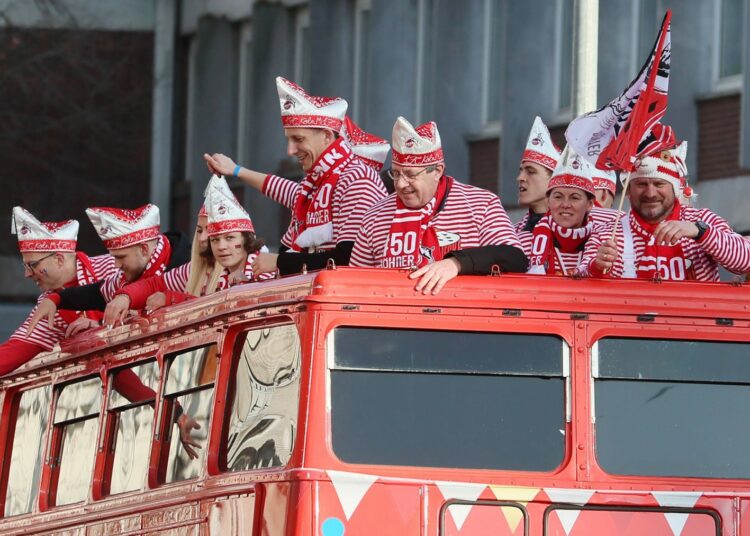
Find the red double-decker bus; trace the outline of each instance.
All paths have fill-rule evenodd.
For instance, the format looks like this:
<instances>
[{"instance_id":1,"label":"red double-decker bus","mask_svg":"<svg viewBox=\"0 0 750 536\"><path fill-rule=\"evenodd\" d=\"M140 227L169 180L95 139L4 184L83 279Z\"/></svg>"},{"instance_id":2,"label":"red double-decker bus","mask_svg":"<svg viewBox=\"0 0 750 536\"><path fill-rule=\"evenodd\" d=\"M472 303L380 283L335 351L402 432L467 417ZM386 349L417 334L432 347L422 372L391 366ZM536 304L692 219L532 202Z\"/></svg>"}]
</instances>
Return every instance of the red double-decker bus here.
<instances>
[{"instance_id":1,"label":"red double-decker bus","mask_svg":"<svg viewBox=\"0 0 750 536\"><path fill-rule=\"evenodd\" d=\"M343 268L242 286L176 306L118 328L85 334L0 380L0 501L0 533L76 535L122 534L373 535L648 535L659 536L750 535L750 425L750 289L725 284L582 280L516 275L456 278L437 297L417 294L403 272ZM198 421L199 458L191 459L181 444L174 415L181 410ZM137 377L147 396L125 398L116 387L123 376Z\"/></svg>"}]
</instances>

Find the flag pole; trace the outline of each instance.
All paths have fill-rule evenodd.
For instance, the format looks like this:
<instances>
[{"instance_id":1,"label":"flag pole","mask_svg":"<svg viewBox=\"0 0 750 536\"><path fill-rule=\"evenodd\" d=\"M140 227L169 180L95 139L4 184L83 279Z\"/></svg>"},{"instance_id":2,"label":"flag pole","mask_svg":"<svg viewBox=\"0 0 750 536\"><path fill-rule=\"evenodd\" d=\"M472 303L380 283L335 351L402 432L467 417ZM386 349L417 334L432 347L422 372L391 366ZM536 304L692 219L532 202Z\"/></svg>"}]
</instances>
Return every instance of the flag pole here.
<instances>
[{"instance_id":1,"label":"flag pole","mask_svg":"<svg viewBox=\"0 0 750 536\"><path fill-rule=\"evenodd\" d=\"M599 0L574 0L573 48L572 83L572 117L578 117L584 113L597 109L598 45Z\"/></svg>"},{"instance_id":2,"label":"flag pole","mask_svg":"<svg viewBox=\"0 0 750 536\"><path fill-rule=\"evenodd\" d=\"M621 217L624 201L631 176L631 171L627 171L621 194L620 200L618 206L615 219L615 224L610 239L615 240L616 235Z\"/></svg>"}]
</instances>

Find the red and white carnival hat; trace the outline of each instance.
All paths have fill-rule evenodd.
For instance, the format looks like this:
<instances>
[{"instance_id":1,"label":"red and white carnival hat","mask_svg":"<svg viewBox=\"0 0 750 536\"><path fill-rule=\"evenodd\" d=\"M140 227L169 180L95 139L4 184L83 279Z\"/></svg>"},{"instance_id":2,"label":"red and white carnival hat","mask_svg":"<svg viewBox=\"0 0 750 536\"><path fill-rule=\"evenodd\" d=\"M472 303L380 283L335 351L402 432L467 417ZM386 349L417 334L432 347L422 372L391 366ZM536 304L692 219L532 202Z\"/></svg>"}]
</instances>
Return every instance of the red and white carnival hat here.
<instances>
[{"instance_id":1,"label":"red and white carnival hat","mask_svg":"<svg viewBox=\"0 0 750 536\"><path fill-rule=\"evenodd\" d=\"M614 196L616 193L616 189L617 177L615 172L610 170L602 170L592 165L592 177L595 190L609 190Z\"/></svg>"},{"instance_id":2,"label":"red and white carnival hat","mask_svg":"<svg viewBox=\"0 0 750 536\"><path fill-rule=\"evenodd\" d=\"M521 161L527 161L535 163L542 166L553 172L560 159L560 152L551 139L548 128L543 122L540 117L536 116L526 144L524 152Z\"/></svg>"},{"instance_id":3,"label":"red and white carnival hat","mask_svg":"<svg viewBox=\"0 0 750 536\"><path fill-rule=\"evenodd\" d=\"M20 206L15 206L12 212L12 218L11 233L17 235L20 252L76 252L77 236L79 226L79 222L75 220L68 220L61 222L41 222L29 212Z\"/></svg>"},{"instance_id":4,"label":"red and white carnival hat","mask_svg":"<svg viewBox=\"0 0 750 536\"><path fill-rule=\"evenodd\" d=\"M93 207L86 209L86 213L107 250L121 249L155 239L160 235L160 221L159 208L152 204L148 204L133 210L107 207Z\"/></svg>"},{"instance_id":5,"label":"red and white carnival hat","mask_svg":"<svg viewBox=\"0 0 750 536\"><path fill-rule=\"evenodd\" d=\"M580 156L568 144L563 151L558 164L553 171L547 190L548 192L557 187L564 187L577 188L594 195L594 183L592 177L592 167L590 163Z\"/></svg>"},{"instance_id":6,"label":"red and white carnival hat","mask_svg":"<svg viewBox=\"0 0 750 536\"><path fill-rule=\"evenodd\" d=\"M339 133L349 144L356 155L366 163L380 173L386 160L390 149L390 144L384 139L366 132L356 125L350 117L346 115Z\"/></svg>"},{"instance_id":7,"label":"red and white carnival hat","mask_svg":"<svg viewBox=\"0 0 750 536\"><path fill-rule=\"evenodd\" d=\"M687 146L687 141L683 141L674 148L658 151L654 154L643 157L638 165L631 175L630 180L637 178L649 178L665 180L672 184L676 197L683 203L688 202L696 196L688 183L686 160ZM621 174L621 180L625 180L625 174Z\"/></svg>"},{"instance_id":8,"label":"red and white carnival hat","mask_svg":"<svg viewBox=\"0 0 750 536\"><path fill-rule=\"evenodd\" d=\"M439 132L436 123L431 121L415 128L404 118L399 116L394 125L392 135L392 163L404 167L423 167L443 163L444 159Z\"/></svg>"},{"instance_id":9,"label":"red and white carnival hat","mask_svg":"<svg viewBox=\"0 0 750 536\"><path fill-rule=\"evenodd\" d=\"M213 175L205 191L205 204L208 216L207 233L208 237L231 232L254 232L254 228L250 217L232 192L224 178Z\"/></svg>"},{"instance_id":10,"label":"red and white carnival hat","mask_svg":"<svg viewBox=\"0 0 750 536\"><path fill-rule=\"evenodd\" d=\"M308 95L302 87L282 77L277 77L276 81L281 111L282 124L284 128L325 128L336 132L340 130L348 105L346 100L336 97L320 97Z\"/></svg>"}]
</instances>

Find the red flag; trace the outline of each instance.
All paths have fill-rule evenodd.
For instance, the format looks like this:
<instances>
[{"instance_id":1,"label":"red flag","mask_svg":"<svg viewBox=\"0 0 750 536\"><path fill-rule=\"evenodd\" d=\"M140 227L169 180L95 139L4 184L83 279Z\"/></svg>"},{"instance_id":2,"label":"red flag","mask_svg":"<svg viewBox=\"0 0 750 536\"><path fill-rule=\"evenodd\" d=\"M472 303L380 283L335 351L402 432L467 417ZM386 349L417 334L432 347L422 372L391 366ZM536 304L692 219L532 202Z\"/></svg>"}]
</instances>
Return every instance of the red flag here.
<instances>
[{"instance_id":1,"label":"red flag","mask_svg":"<svg viewBox=\"0 0 750 536\"><path fill-rule=\"evenodd\" d=\"M568 143L580 154L601 169L612 169L624 171L633 171L637 157L674 145L674 134L671 128L657 124L666 112L671 50L671 40L670 31L671 11L667 10L654 46L648 60L635 78L622 94L600 109L580 116L571 122L565 134Z\"/></svg>"}]
</instances>

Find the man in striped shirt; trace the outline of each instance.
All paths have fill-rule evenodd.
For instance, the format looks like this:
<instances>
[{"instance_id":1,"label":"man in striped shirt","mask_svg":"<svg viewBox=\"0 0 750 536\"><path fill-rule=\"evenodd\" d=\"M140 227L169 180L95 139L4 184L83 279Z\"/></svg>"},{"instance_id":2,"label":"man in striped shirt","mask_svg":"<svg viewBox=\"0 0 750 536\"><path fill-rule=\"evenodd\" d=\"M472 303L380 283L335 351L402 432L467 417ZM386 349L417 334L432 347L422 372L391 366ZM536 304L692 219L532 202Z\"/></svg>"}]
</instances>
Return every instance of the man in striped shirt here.
<instances>
[{"instance_id":1,"label":"man in striped shirt","mask_svg":"<svg viewBox=\"0 0 750 536\"><path fill-rule=\"evenodd\" d=\"M282 122L287 140L287 154L296 157L307 175L300 183L241 167L223 154L204 155L209 169L213 174L236 177L292 211L292 219L287 231L281 240L282 248L279 254L261 253L253 263L254 276L278 270L283 275L300 272L305 265L308 269L323 269L330 258L340 265L348 265L354 241L365 211L388 194L377 172L356 156L347 140L339 134L348 104L344 99L310 96L301 87L279 76L276 80L280 102Z\"/></svg>"},{"instance_id":2,"label":"man in striped shirt","mask_svg":"<svg viewBox=\"0 0 750 536\"><path fill-rule=\"evenodd\" d=\"M41 303L49 294L58 289L75 287L101 280L116 271L114 260L110 255L88 257L85 253L76 251L78 222L74 220L55 223L42 223L22 207L13 207L13 231L18 235L19 247L23 261L25 277L32 279L42 291L36 303ZM51 350L72 331L98 323L97 317L72 311L58 312L53 316L51 323L42 323L29 330L31 318L37 310L37 306L21 326L11 336L8 341L0 344L0 375L7 374L42 352Z\"/></svg>"},{"instance_id":3,"label":"man in striped shirt","mask_svg":"<svg viewBox=\"0 0 750 536\"><path fill-rule=\"evenodd\" d=\"M113 258L116 270L102 280L77 288L67 288L47 295L39 305L31 320L31 327L35 328L44 317L50 325L57 310L89 310L104 311L107 305L114 297L116 292L126 284L139 279L161 274L188 261L190 244L182 233L161 233L158 206L151 204L131 210L106 207L88 208L86 212L100 237Z\"/></svg>"},{"instance_id":4,"label":"man in striped shirt","mask_svg":"<svg viewBox=\"0 0 750 536\"><path fill-rule=\"evenodd\" d=\"M393 130L393 166L389 173L396 191L366 212L351 255L352 266L388 268L417 268L409 277L417 280L416 291L437 294L447 282L459 274L489 274L494 266L505 271L524 272L527 267L527 261L512 225L498 197L487 190L463 184L444 174L445 166L439 133L434 121L415 128L403 117L398 117Z\"/></svg>"},{"instance_id":5,"label":"man in striped shirt","mask_svg":"<svg viewBox=\"0 0 750 536\"><path fill-rule=\"evenodd\" d=\"M586 246L582 262L583 274L599 277L713 281L719 281L719 264L731 272L741 274L750 271L750 241L733 231L725 220L707 209L697 209L688 205L693 190L687 185L687 170L685 164L686 142L679 146L644 157L632 175L627 192L631 207L630 211L620 219L616 240L612 240L614 222L602 227L592 235Z\"/></svg>"}]
</instances>

